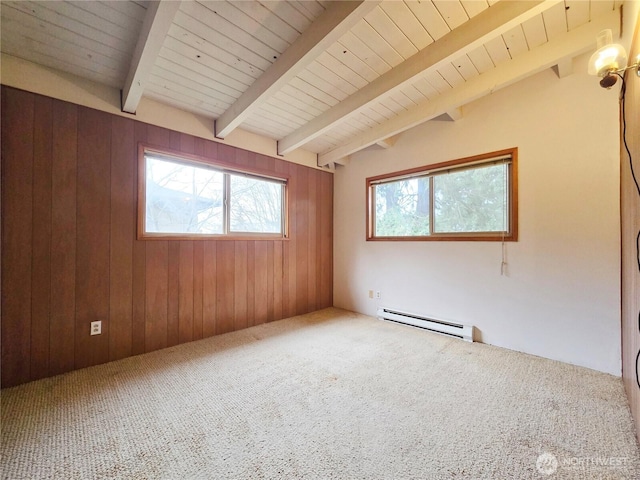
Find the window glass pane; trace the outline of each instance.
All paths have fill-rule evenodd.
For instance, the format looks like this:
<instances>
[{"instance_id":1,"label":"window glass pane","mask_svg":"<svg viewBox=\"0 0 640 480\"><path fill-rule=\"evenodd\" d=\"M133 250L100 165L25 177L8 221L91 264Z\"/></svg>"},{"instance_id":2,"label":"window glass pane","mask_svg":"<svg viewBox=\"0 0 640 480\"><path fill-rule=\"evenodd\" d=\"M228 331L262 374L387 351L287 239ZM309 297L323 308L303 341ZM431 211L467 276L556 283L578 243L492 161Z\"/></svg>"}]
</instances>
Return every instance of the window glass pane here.
<instances>
[{"instance_id":1,"label":"window glass pane","mask_svg":"<svg viewBox=\"0 0 640 480\"><path fill-rule=\"evenodd\" d=\"M506 189L508 166L504 164L500 164L458 171L434 176L434 232L438 233L449 232L502 232L508 230L507 194Z\"/></svg>"},{"instance_id":2,"label":"window glass pane","mask_svg":"<svg viewBox=\"0 0 640 480\"><path fill-rule=\"evenodd\" d=\"M389 237L396 236L422 236L429 235L429 179L425 177L406 179L374 186L375 210L375 236Z\"/></svg>"},{"instance_id":3,"label":"window glass pane","mask_svg":"<svg viewBox=\"0 0 640 480\"><path fill-rule=\"evenodd\" d=\"M262 180L250 177L230 174L230 231L235 232L268 233L282 233L282 223L283 187L281 183Z\"/></svg>"},{"instance_id":4,"label":"window glass pane","mask_svg":"<svg viewBox=\"0 0 640 480\"><path fill-rule=\"evenodd\" d=\"M184 233L223 234L223 173L207 168L181 164L146 156L146 231L162 233Z\"/></svg>"}]
</instances>

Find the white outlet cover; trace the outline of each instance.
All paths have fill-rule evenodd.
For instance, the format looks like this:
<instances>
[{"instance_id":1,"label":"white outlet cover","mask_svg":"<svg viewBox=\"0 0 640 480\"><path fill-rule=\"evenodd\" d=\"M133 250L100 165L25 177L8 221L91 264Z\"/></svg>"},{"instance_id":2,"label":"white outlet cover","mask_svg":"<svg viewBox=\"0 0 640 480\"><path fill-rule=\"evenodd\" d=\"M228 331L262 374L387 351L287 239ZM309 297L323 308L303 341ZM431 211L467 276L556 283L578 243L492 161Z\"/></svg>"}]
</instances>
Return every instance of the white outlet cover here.
<instances>
[{"instance_id":1,"label":"white outlet cover","mask_svg":"<svg viewBox=\"0 0 640 480\"><path fill-rule=\"evenodd\" d=\"M96 335L101 334L101 321L93 321L95 322L91 322L90 335Z\"/></svg>"}]
</instances>

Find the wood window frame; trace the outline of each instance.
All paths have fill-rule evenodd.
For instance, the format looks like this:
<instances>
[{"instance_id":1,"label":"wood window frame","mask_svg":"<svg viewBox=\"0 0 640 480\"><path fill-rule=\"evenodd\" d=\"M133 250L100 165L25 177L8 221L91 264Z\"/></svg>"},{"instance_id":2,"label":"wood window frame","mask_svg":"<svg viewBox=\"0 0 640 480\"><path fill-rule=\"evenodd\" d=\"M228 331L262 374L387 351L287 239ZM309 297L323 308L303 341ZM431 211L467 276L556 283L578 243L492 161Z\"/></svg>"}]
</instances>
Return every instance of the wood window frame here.
<instances>
[{"instance_id":1,"label":"wood window frame","mask_svg":"<svg viewBox=\"0 0 640 480\"><path fill-rule=\"evenodd\" d=\"M208 158L203 156L184 153L173 149L142 143L138 143L137 221L137 240L289 240L289 184L290 178L288 174L251 167L240 166L234 163ZM223 173L247 174L267 180L276 180L283 183L283 208L282 233L229 232L227 224L224 229L229 233L213 234L146 232L146 166L145 157L147 153L153 153L163 157L175 158L176 163L181 163L211 167ZM229 223L229 215L225 215L225 222ZM229 177L225 176L225 182L229 181Z\"/></svg>"},{"instance_id":2,"label":"wood window frame","mask_svg":"<svg viewBox=\"0 0 640 480\"><path fill-rule=\"evenodd\" d=\"M366 178L366 241L501 241L514 242L518 240L518 147L511 148L458 159L437 163ZM395 236L379 237L374 234L374 216L375 200L373 196L373 187L384 180L393 178L426 176L450 169L462 169L476 165L488 164L497 159L510 157L508 173L509 180L507 190L509 231L504 233L487 232L434 233L427 236ZM430 225L433 221L433 202L430 201Z\"/></svg>"}]
</instances>

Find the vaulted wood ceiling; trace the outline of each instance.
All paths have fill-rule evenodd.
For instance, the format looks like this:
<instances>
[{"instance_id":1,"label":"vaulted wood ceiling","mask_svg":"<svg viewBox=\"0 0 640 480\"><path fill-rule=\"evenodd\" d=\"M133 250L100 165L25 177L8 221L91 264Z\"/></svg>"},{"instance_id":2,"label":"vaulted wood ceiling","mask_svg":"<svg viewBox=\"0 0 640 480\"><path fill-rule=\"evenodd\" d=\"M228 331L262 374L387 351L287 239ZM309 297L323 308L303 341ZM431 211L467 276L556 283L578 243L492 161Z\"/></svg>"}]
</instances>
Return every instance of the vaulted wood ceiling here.
<instances>
[{"instance_id":1,"label":"vaulted wood ceiling","mask_svg":"<svg viewBox=\"0 0 640 480\"><path fill-rule=\"evenodd\" d=\"M1 50L5 53L123 90L123 111L134 112L142 95L211 118L211 128L220 139L238 127L277 140L281 155L300 147L318 154L319 165L344 164L350 154L372 145L393 146L394 136L418 124L445 115L454 120L460 118L464 104L551 66L561 76L572 73L572 58L595 48L595 36L601 29L610 28L619 34L621 0L508 1L504 0L262 1L21 1L1 1Z\"/></svg>"}]
</instances>

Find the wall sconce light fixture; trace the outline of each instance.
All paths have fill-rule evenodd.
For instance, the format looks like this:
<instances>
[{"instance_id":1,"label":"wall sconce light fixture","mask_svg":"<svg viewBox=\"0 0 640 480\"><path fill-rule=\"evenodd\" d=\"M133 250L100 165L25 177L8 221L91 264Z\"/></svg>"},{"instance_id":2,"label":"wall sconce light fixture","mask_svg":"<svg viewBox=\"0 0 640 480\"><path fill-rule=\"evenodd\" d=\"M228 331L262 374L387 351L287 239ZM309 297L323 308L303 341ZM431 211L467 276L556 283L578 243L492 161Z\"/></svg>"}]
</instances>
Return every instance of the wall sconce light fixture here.
<instances>
[{"instance_id":1,"label":"wall sconce light fixture","mask_svg":"<svg viewBox=\"0 0 640 480\"><path fill-rule=\"evenodd\" d=\"M634 64L627 66L627 55L623 46L612 42L612 31L608 29L600 32L597 37L597 46L598 48L589 61L588 74L601 77L600 84L603 87L608 89L615 85L618 76L622 75L627 69L635 69L636 75L640 77L640 54Z\"/></svg>"}]
</instances>

